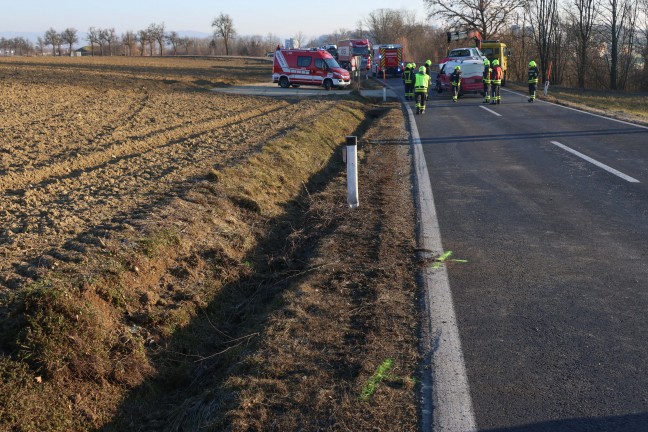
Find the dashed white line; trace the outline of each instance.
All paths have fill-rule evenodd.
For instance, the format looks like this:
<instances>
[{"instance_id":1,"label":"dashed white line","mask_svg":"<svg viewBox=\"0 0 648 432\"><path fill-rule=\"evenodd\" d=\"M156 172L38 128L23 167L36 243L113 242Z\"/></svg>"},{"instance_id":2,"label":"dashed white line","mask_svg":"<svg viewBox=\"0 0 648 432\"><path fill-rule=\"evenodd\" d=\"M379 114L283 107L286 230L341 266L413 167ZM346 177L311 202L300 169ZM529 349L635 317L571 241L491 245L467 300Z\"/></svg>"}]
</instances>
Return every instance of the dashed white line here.
<instances>
[{"instance_id":1,"label":"dashed white line","mask_svg":"<svg viewBox=\"0 0 648 432\"><path fill-rule=\"evenodd\" d=\"M497 116L502 116L502 115L482 105L479 106L479 107Z\"/></svg>"},{"instance_id":2,"label":"dashed white line","mask_svg":"<svg viewBox=\"0 0 648 432\"><path fill-rule=\"evenodd\" d=\"M625 174L598 161L563 144L556 141L551 141L551 143L581 158L611 173L629 182L634 183L639 183L639 180Z\"/></svg>"}]
</instances>

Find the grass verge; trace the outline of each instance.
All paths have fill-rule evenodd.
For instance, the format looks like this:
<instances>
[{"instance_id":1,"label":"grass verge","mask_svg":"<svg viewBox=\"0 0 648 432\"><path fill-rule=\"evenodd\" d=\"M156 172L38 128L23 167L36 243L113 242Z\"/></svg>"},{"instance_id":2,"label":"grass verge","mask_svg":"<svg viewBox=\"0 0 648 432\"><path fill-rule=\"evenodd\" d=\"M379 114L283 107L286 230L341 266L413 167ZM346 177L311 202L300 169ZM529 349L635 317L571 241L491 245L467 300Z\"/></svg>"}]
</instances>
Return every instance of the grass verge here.
<instances>
[{"instance_id":1,"label":"grass verge","mask_svg":"<svg viewBox=\"0 0 648 432\"><path fill-rule=\"evenodd\" d=\"M83 263L69 263L42 275L36 284L18 290L10 307L2 315L0 348L0 430L40 431L129 430L161 430L178 423L192 430L187 416L195 411L179 409L197 394L213 402L209 388L199 383L220 383L255 343L269 309L277 307L276 291L283 286L269 276L274 273L285 279L299 271L301 261L291 262L291 244L285 242L303 211L303 200L337 169L331 157L347 135L362 131L367 120L367 108L359 102L347 101L333 105L307 124L301 124L266 144L262 151L235 168L205 173L205 179L155 214L133 218L100 239L89 243ZM216 403L199 405L202 411L194 417L203 424L223 421L220 408L232 406L234 400L221 395Z\"/></svg>"}]
</instances>

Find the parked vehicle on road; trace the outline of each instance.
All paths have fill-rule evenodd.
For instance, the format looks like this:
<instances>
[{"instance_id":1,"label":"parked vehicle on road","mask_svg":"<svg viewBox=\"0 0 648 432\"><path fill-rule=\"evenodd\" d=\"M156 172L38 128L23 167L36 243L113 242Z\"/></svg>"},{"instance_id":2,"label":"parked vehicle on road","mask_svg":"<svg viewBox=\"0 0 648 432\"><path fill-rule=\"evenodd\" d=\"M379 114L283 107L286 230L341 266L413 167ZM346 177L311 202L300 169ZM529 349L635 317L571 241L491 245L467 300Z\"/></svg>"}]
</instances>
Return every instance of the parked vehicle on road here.
<instances>
[{"instance_id":1,"label":"parked vehicle on road","mask_svg":"<svg viewBox=\"0 0 648 432\"><path fill-rule=\"evenodd\" d=\"M337 45L338 61L343 68L350 69L350 65L353 57L358 56L362 56L360 67L364 70L371 70L372 61L371 58L371 42L367 39L349 39L347 40L338 41Z\"/></svg>"},{"instance_id":2,"label":"parked vehicle on road","mask_svg":"<svg viewBox=\"0 0 648 432\"><path fill-rule=\"evenodd\" d=\"M459 66L462 72L461 87L460 85L459 96L469 93L476 93L481 94L483 91L482 73L484 69L483 60L469 58L464 60L450 60L440 65L440 70L437 78L436 89L439 94L445 91L452 92L452 86L450 81L450 77L456 66Z\"/></svg>"},{"instance_id":3,"label":"parked vehicle on road","mask_svg":"<svg viewBox=\"0 0 648 432\"><path fill-rule=\"evenodd\" d=\"M329 52L321 49L314 49L308 50L304 49L284 50L278 48L275 52L272 77L273 83L278 83L282 88L295 87L302 85L309 85L322 86L327 90L334 88L343 88L349 86L351 81L349 72L341 67Z\"/></svg>"},{"instance_id":4,"label":"parked vehicle on road","mask_svg":"<svg viewBox=\"0 0 648 432\"><path fill-rule=\"evenodd\" d=\"M374 77L383 75L383 73L396 77L401 76L403 69L402 59L403 53L402 45L396 44L381 44L373 46L373 53L372 72Z\"/></svg>"}]
</instances>

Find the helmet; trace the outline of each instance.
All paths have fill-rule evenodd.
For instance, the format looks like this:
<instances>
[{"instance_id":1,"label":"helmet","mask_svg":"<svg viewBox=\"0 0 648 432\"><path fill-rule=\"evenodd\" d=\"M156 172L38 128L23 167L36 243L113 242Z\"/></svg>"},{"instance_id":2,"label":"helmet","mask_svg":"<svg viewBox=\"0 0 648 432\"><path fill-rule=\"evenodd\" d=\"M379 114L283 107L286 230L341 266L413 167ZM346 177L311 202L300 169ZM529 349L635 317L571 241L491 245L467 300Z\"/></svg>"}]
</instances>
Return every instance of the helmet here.
<instances>
[{"instance_id":1,"label":"helmet","mask_svg":"<svg viewBox=\"0 0 648 432\"><path fill-rule=\"evenodd\" d=\"M484 59L484 66L490 66L490 61L488 59Z\"/></svg>"},{"instance_id":2,"label":"helmet","mask_svg":"<svg viewBox=\"0 0 648 432\"><path fill-rule=\"evenodd\" d=\"M460 70L461 69L459 65L457 65L457 67L456 65L454 69L456 70Z\"/></svg>"},{"instance_id":3,"label":"helmet","mask_svg":"<svg viewBox=\"0 0 648 432\"><path fill-rule=\"evenodd\" d=\"M411 69L412 65L411 63L407 63L406 66L406 68Z\"/></svg>"},{"instance_id":4,"label":"helmet","mask_svg":"<svg viewBox=\"0 0 648 432\"><path fill-rule=\"evenodd\" d=\"M425 65L426 65L430 66L431 64L431 60L427 59L429 60L426 60Z\"/></svg>"},{"instance_id":5,"label":"helmet","mask_svg":"<svg viewBox=\"0 0 648 432\"><path fill-rule=\"evenodd\" d=\"M498 59L494 59L491 64L494 66L498 66L499 64L499 63Z\"/></svg>"},{"instance_id":6,"label":"helmet","mask_svg":"<svg viewBox=\"0 0 648 432\"><path fill-rule=\"evenodd\" d=\"M529 63L529 67L536 67L536 62L533 60L532 59Z\"/></svg>"},{"instance_id":7,"label":"helmet","mask_svg":"<svg viewBox=\"0 0 648 432\"><path fill-rule=\"evenodd\" d=\"M424 66L420 66L419 71L420 72L425 72L425 68Z\"/></svg>"}]
</instances>

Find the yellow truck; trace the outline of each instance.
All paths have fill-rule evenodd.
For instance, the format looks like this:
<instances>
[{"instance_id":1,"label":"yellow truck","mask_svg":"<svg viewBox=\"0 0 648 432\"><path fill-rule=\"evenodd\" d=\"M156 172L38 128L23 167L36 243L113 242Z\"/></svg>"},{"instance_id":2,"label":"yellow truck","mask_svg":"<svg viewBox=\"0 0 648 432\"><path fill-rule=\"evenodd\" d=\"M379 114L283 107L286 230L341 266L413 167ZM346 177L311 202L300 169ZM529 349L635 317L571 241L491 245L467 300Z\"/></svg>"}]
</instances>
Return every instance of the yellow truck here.
<instances>
[{"instance_id":1,"label":"yellow truck","mask_svg":"<svg viewBox=\"0 0 648 432\"><path fill-rule=\"evenodd\" d=\"M482 40L480 50L491 62L495 59L497 59L502 69L503 73L502 85L506 85L507 77L508 62L508 58L510 55L510 50L508 50L506 45L498 40Z\"/></svg>"}]
</instances>

